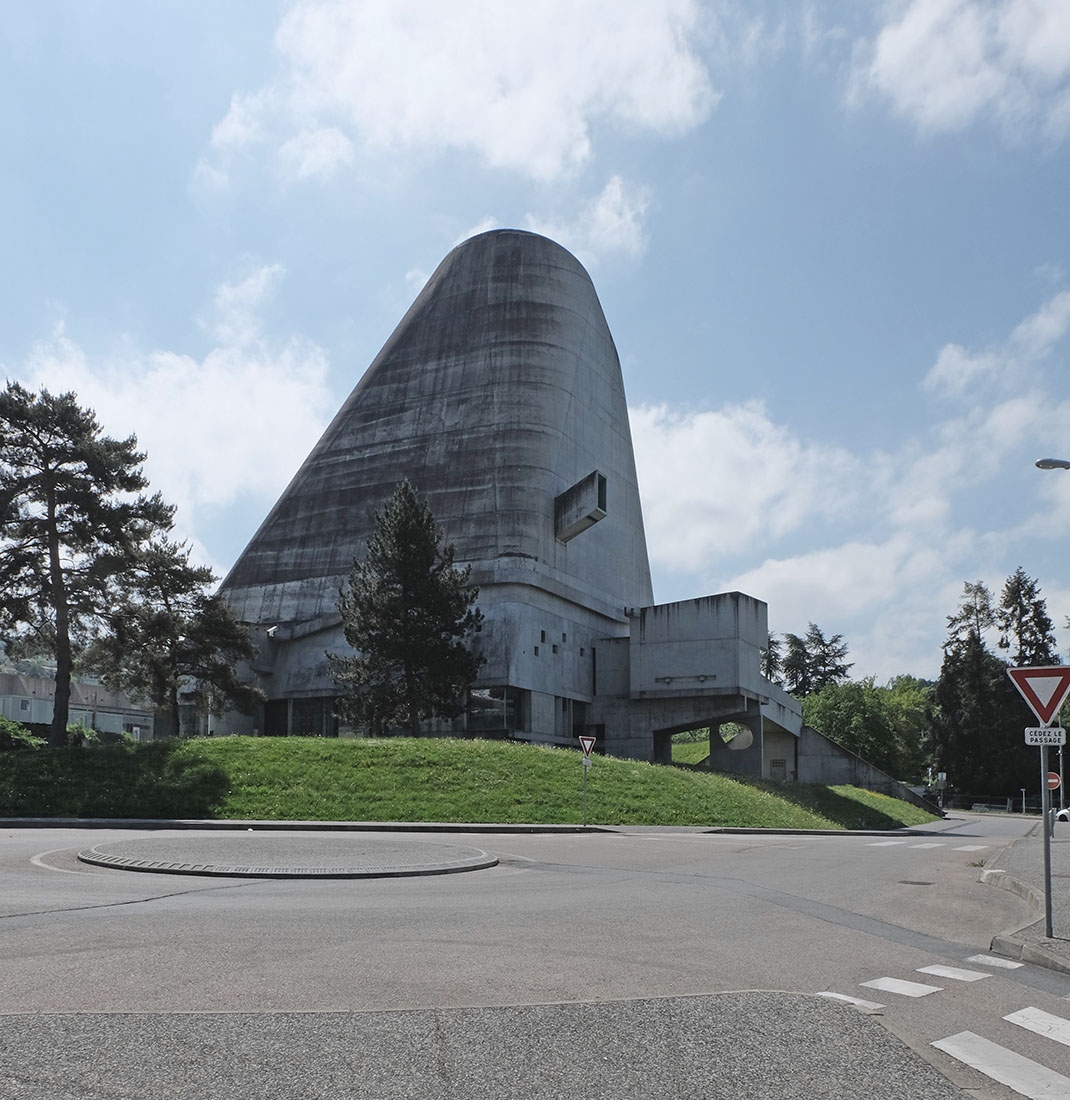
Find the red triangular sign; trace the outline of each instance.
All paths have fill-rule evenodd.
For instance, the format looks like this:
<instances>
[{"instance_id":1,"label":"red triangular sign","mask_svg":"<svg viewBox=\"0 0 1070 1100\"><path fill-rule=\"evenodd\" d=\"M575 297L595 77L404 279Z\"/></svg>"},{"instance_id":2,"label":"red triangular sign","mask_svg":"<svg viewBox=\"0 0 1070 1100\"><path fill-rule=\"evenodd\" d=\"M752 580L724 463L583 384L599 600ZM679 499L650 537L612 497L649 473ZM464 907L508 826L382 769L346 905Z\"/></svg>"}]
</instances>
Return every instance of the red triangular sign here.
<instances>
[{"instance_id":1,"label":"red triangular sign","mask_svg":"<svg viewBox=\"0 0 1070 1100\"><path fill-rule=\"evenodd\" d=\"M589 736L581 735L579 738L583 752L585 757L589 757L596 741L595 736Z\"/></svg>"},{"instance_id":2,"label":"red triangular sign","mask_svg":"<svg viewBox=\"0 0 1070 1100\"><path fill-rule=\"evenodd\" d=\"M1011 668L1006 671L1027 703L1043 726L1049 726L1070 692L1070 666L1048 666L1028 668Z\"/></svg>"}]
</instances>

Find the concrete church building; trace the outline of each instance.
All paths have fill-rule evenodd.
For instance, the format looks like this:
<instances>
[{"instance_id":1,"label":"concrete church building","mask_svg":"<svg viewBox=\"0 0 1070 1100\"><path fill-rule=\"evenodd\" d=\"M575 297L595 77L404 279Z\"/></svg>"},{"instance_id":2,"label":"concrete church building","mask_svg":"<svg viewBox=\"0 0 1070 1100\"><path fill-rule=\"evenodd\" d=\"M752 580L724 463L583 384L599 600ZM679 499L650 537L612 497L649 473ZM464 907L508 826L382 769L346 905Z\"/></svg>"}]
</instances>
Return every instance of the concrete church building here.
<instances>
[{"instance_id":1,"label":"concrete church building","mask_svg":"<svg viewBox=\"0 0 1070 1100\"><path fill-rule=\"evenodd\" d=\"M347 652L336 602L354 559L363 556L375 515L406 476L426 498L460 564L470 563L485 621L476 643L487 664L470 691L465 717L433 728L575 747L578 733L594 733L600 750L623 757L668 761L672 733L710 725L713 767L781 778L817 779L829 773L830 745L802 727L799 704L760 674L759 650L767 643L766 604L738 591L659 606L654 601L620 362L592 282L580 263L557 243L528 232L502 230L481 234L456 247L442 262L224 580L223 590L261 648L253 673L268 698L263 714L248 720L246 730L269 734L338 733L326 652ZM728 721L748 727L726 746L717 729Z\"/></svg>"}]
</instances>

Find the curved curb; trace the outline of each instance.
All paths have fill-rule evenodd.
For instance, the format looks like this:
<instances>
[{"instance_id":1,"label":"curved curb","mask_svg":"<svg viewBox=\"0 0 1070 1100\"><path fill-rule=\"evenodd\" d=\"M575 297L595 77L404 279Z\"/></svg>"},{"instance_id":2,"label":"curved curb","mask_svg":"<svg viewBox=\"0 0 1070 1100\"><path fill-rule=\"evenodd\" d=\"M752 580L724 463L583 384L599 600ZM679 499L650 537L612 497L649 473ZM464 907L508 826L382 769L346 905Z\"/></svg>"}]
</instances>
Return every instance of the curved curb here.
<instances>
[{"instance_id":1,"label":"curved curb","mask_svg":"<svg viewBox=\"0 0 1070 1100\"><path fill-rule=\"evenodd\" d=\"M418 864L408 867L367 867L337 868L295 867L265 867L178 862L111 855L90 848L77 853L78 860L85 863L134 872L219 877L300 879L359 879L417 877L461 873L489 868L498 865L498 858L485 852L471 858L434 864Z\"/></svg>"},{"instance_id":2,"label":"curved curb","mask_svg":"<svg viewBox=\"0 0 1070 1100\"><path fill-rule=\"evenodd\" d=\"M1011 959L1040 966L1064 974L1070 974L1070 961L1038 945L1015 938L1017 933L1037 922L1033 919L1011 933L994 935L989 946L992 951ZM980 873L979 882L1006 890L1024 899L1029 905L1034 918L1041 916L1045 909L1045 898L1037 888L998 869L985 869Z\"/></svg>"}]
</instances>

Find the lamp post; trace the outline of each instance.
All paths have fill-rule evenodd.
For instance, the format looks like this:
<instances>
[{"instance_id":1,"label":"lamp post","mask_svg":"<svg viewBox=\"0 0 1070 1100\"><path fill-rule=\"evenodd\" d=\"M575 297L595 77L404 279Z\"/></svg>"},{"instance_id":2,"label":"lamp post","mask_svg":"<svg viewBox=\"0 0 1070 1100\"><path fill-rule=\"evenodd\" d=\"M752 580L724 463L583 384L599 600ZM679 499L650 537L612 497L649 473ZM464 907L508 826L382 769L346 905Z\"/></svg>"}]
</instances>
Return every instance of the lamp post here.
<instances>
[{"instance_id":1,"label":"lamp post","mask_svg":"<svg viewBox=\"0 0 1070 1100\"><path fill-rule=\"evenodd\" d=\"M1034 463L1036 467L1043 470L1061 469L1070 470L1070 461L1064 459L1048 458L1041 458ZM1064 807L1065 802L1064 785L1063 747L1059 746L1059 767L1060 785L1059 789L1060 809Z\"/></svg>"}]
</instances>

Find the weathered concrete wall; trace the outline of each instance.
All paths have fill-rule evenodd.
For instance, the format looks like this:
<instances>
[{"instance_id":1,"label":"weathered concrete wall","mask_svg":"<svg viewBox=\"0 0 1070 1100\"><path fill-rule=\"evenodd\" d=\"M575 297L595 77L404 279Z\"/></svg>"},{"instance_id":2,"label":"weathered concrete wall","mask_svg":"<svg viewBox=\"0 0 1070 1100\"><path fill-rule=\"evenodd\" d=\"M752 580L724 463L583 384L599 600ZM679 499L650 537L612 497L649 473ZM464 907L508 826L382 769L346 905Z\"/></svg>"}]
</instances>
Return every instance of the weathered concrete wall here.
<instances>
[{"instance_id":1,"label":"weathered concrete wall","mask_svg":"<svg viewBox=\"0 0 1070 1100\"><path fill-rule=\"evenodd\" d=\"M934 807L903 784L867 761L832 741L812 727L803 724L798 741L798 781L831 785L852 785L886 794L935 811Z\"/></svg>"},{"instance_id":2,"label":"weathered concrete wall","mask_svg":"<svg viewBox=\"0 0 1070 1100\"><path fill-rule=\"evenodd\" d=\"M518 231L495 231L466 241L446 257L322 437L222 585L230 600L247 622L292 621L319 616L330 605L355 556L362 556L375 510L386 502L398 481L407 476L427 498L459 561L499 568L513 562L536 564L542 573L615 609L653 602L620 363L590 278L570 253L543 237ZM554 498L596 470L606 477L606 517L566 544L554 537Z\"/></svg>"}]
</instances>

